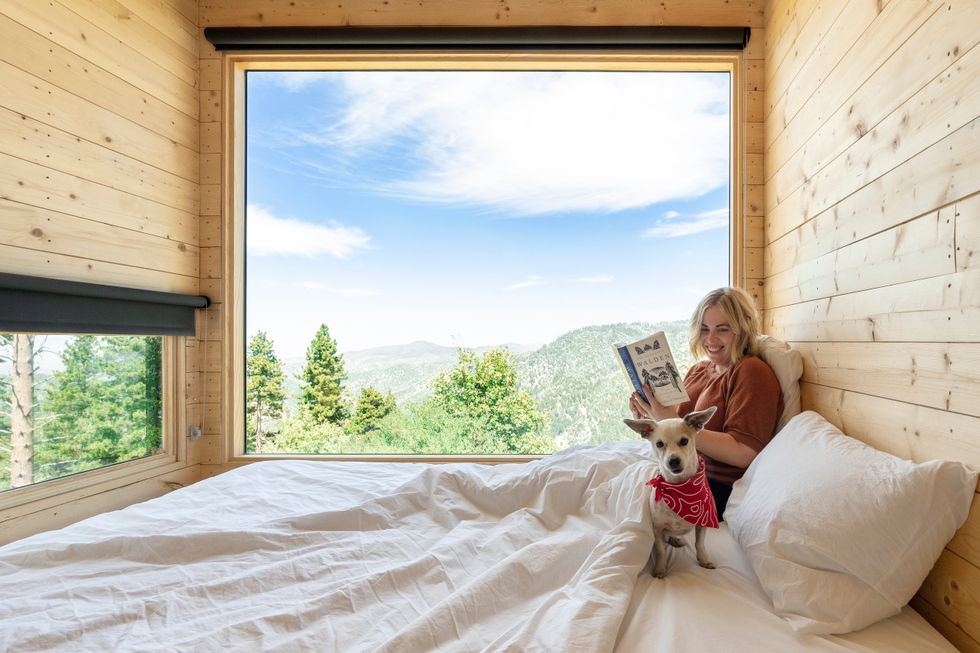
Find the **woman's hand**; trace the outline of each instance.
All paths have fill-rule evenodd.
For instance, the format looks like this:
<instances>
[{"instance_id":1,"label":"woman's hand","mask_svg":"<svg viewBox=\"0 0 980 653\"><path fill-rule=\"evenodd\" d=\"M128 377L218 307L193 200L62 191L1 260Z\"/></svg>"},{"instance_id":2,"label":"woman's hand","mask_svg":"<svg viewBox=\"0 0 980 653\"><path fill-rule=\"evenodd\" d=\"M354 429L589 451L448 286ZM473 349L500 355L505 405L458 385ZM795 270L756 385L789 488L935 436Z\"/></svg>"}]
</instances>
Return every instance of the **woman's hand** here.
<instances>
[{"instance_id":1,"label":"woman's hand","mask_svg":"<svg viewBox=\"0 0 980 653\"><path fill-rule=\"evenodd\" d=\"M658 420L678 417L677 411L676 407L665 407L657 400L649 386L646 386L646 394L651 398L649 402L638 392L634 392L630 397L630 407L635 419L649 419Z\"/></svg>"}]
</instances>

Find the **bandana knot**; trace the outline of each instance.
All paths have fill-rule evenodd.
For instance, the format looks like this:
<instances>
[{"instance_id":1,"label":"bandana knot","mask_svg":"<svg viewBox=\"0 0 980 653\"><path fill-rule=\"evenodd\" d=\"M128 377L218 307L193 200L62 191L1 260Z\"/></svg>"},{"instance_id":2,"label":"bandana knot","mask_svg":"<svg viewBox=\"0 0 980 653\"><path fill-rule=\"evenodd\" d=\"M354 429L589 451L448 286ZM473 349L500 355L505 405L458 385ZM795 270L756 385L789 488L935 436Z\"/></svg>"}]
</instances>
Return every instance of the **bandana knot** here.
<instances>
[{"instance_id":1,"label":"bandana knot","mask_svg":"<svg viewBox=\"0 0 980 653\"><path fill-rule=\"evenodd\" d=\"M689 479L681 483L670 483L659 473L652 479L645 484L655 488L654 502L663 501L667 507L680 517L692 525L713 528L719 528L719 522L716 505L706 477L705 466L703 456L698 456L699 471Z\"/></svg>"}]
</instances>

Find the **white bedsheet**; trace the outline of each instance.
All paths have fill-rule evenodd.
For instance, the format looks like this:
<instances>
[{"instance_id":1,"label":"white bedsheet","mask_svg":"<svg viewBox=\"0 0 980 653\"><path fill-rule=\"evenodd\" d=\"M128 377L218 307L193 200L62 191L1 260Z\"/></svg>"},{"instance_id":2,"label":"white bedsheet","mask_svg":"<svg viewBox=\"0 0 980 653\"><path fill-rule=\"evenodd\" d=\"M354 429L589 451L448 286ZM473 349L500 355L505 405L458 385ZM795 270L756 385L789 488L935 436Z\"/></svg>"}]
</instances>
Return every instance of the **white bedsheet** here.
<instances>
[{"instance_id":1,"label":"white bedsheet","mask_svg":"<svg viewBox=\"0 0 980 653\"><path fill-rule=\"evenodd\" d=\"M0 651L135 651L431 651L630 651L953 650L912 611L845 638L796 637L783 621L772 615L748 565L724 529L711 533L707 546L722 568L708 571L696 566L690 549L674 552L669 578L655 582L643 571L652 544L644 483L654 468L645 441L574 448L529 465L323 463L292 461L252 464L153 500L0 547Z\"/></svg>"}]
</instances>

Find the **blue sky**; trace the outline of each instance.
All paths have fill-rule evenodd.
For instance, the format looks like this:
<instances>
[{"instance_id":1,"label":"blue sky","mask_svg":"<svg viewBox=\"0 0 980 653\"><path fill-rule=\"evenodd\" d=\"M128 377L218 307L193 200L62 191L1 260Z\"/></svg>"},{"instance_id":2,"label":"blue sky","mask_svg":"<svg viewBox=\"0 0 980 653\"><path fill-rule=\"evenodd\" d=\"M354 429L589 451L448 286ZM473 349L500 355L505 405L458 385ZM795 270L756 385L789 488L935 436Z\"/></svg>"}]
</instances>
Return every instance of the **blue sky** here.
<instances>
[{"instance_id":1,"label":"blue sky","mask_svg":"<svg viewBox=\"0 0 980 653\"><path fill-rule=\"evenodd\" d=\"M248 334L266 330L282 357L301 356L320 323L327 323L342 352L419 340L470 347L516 342L543 344L578 326L686 318L705 291L728 283L728 75L720 73L502 72L252 72L247 76L247 228L246 317Z\"/></svg>"}]
</instances>

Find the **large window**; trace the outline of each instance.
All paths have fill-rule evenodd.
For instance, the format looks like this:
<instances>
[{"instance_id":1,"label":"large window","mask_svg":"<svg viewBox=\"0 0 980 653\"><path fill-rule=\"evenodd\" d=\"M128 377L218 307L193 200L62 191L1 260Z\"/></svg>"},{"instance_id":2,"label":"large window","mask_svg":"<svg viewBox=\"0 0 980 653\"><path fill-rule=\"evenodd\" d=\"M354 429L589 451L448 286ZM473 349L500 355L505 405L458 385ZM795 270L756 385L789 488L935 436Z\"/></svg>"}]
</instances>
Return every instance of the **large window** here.
<instances>
[{"instance_id":1,"label":"large window","mask_svg":"<svg viewBox=\"0 0 980 653\"><path fill-rule=\"evenodd\" d=\"M632 437L623 423L629 389L610 346L665 329L683 372L693 362L687 348L687 318L699 298L710 289L731 283L732 145L732 73L726 70L668 71L633 66L630 70L271 70L266 66L243 73L245 187L240 190L244 283L243 374L245 453L422 454L539 454L576 444Z\"/></svg>"},{"instance_id":2,"label":"large window","mask_svg":"<svg viewBox=\"0 0 980 653\"><path fill-rule=\"evenodd\" d=\"M0 491L58 478L114 464L150 456L163 450L163 337L23 334L0 334Z\"/></svg>"}]
</instances>

